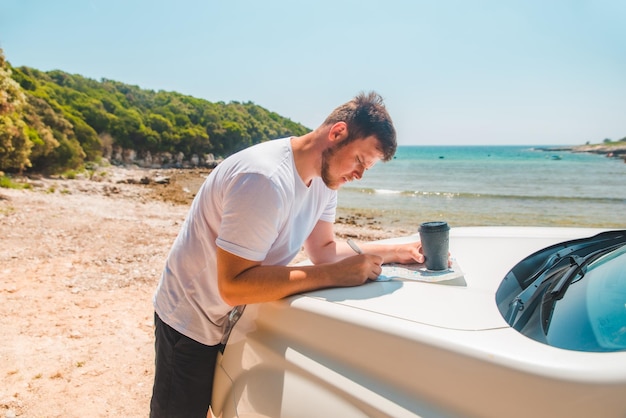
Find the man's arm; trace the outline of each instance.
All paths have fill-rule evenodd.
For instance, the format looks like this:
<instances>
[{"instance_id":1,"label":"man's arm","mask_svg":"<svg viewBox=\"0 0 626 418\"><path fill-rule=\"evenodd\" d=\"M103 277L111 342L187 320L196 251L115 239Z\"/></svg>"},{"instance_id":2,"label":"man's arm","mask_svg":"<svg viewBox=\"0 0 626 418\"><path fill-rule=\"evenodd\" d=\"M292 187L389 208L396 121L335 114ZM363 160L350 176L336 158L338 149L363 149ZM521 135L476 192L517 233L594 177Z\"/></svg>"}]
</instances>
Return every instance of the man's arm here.
<instances>
[{"instance_id":1,"label":"man's arm","mask_svg":"<svg viewBox=\"0 0 626 418\"><path fill-rule=\"evenodd\" d=\"M305 250L314 264L306 266L263 266L260 262L245 259L217 247L218 284L221 296L225 302L232 306L277 300L298 293L329 287L344 287L361 285L367 281L376 279L380 273L382 263L396 262L405 263L423 262L424 258L421 252L421 243L416 243L392 245L371 243L360 244L364 254L358 256L346 242L336 241L332 223L319 221L305 243Z\"/></svg>"},{"instance_id":2,"label":"man's arm","mask_svg":"<svg viewBox=\"0 0 626 418\"><path fill-rule=\"evenodd\" d=\"M346 242L336 241L332 222L318 221L314 229L306 241L304 247L309 258L314 264L330 262L336 261L355 254L355 252ZM389 263L394 262L407 264L408 263L424 263L424 257L421 251L421 242L405 244L383 244L371 243L359 244L362 251L367 254L374 254L383 258L383 263Z\"/></svg>"},{"instance_id":3,"label":"man's arm","mask_svg":"<svg viewBox=\"0 0 626 418\"><path fill-rule=\"evenodd\" d=\"M369 279L375 279L381 272L381 258L375 255L360 255L346 258L338 262L307 266L264 266L259 262L245 259L228 252L218 247L217 252L218 285L221 297L231 306L272 301L294 294L327 287L343 287L361 285Z\"/></svg>"},{"instance_id":4,"label":"man's arm","mask_svg":"<svg viewBox=\"0 0 626 418\"><path fill-rule=\"evenodd\" d=\"M304 249L312 264L318 264L338 261L346 257L355 255L355 251L345 242L340 241L336 241L333 225L333 223L319 220L304 244Z\"/></svg>"}]
</instances>

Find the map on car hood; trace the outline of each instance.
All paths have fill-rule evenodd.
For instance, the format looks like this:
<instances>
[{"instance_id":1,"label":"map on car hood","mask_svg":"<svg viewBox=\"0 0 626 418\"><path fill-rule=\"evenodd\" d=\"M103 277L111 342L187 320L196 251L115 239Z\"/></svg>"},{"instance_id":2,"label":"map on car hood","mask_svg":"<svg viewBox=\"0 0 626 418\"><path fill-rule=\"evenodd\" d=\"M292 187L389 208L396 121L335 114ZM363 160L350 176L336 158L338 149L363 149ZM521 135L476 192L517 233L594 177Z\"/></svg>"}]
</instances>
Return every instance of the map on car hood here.
<instances>
[{"instance_id":1,"label":"map on car hood","mask_svg":"<svg viewBox=\"0 0 626 418\"><path fill-rule=\"evenodd\" d=\"M439 282L459 279L463 279L463 273L455 259L451 267L445 270L435 271L427 269L424 264L403 264L393 263L382 265L382 271L376 281L405 280L409 280L427 282Z\"/></svg>"}]
</instances>

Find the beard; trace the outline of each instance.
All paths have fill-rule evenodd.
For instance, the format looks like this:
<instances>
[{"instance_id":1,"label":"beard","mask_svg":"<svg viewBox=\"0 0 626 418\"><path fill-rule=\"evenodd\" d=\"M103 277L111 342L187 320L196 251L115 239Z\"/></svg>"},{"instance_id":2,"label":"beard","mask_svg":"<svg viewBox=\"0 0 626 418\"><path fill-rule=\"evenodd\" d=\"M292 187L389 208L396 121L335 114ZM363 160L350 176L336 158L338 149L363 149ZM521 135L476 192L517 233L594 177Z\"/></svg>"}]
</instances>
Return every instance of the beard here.
<instances>
[{"instance_id":1,"label":"beard","mask_svg":"<svg viewBox=\"0 0 626 418\"><path fill-rule=\"evenodd\" d=\"M325 185L329 188L333 190L337 190L341 185L341 181L333 177L330 171L330 162L338 147L337 145L334 146L323 151L322 156L321 173L321 177Z\"/></svg>"}]
</instances>

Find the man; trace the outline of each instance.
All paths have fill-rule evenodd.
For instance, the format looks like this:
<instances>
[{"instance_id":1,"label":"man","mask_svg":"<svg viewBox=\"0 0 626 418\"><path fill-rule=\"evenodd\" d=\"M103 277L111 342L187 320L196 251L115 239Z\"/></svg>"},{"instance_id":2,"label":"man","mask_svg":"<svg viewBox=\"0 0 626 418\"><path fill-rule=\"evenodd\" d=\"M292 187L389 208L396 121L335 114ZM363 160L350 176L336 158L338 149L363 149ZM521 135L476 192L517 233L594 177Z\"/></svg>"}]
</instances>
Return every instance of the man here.
<instances>
[{"instance_id":1,"label":"man","mask_svg":"<svg viewBox=\"0 0 626 418\"><path fill-rule=\"evenodd\" d=\"M334 110L317 129L302 136L273 140L253 146L227 158L207 178L193 202L188 216L171 250L154 298L156 367L151 410L152 417L205 417L211 401L212 382L217 352L229 324L228 317L233 307L275 300L294 294L326 287L356 286L378 277L384 262L424 262L419 244L385 245L370 243L362 245L363 254L356 254L347 243L335 241L333 226L337 201L337 189L345 183L359 178L379 160L389 161L397 148L395 129L380 96L373 92L360 95ZM287 266L303 246L313 266Z\"/></svg>"}]
</instances>

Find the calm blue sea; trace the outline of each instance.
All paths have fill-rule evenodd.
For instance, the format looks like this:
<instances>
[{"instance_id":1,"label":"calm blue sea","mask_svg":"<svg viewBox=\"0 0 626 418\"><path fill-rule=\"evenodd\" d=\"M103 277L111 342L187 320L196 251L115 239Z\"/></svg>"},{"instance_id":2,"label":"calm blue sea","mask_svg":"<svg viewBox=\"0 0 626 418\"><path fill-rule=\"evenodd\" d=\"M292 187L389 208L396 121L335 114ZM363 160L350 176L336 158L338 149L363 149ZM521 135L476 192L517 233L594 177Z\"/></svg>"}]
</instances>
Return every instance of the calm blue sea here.
<instances>
[{"instance_id":1,"label":"calm blue sea","mask_svg":"<svg viewBox=\"0 0 626 418\"><path fill-rule=\"evenodd\" d=\"M563 152L549 152L537 150L531 146L400 146L393 161L385 163L380 162L367 172L362 180L344 185L339 192L339 211L356 211L382 221L384 225L401 226L415 230L421 222L431 220L446 220L453 226L498 225L561 226L577 226L626 228L626 164L621 159L610 159L600 155Z\"/></svg>"}]
</instances>

